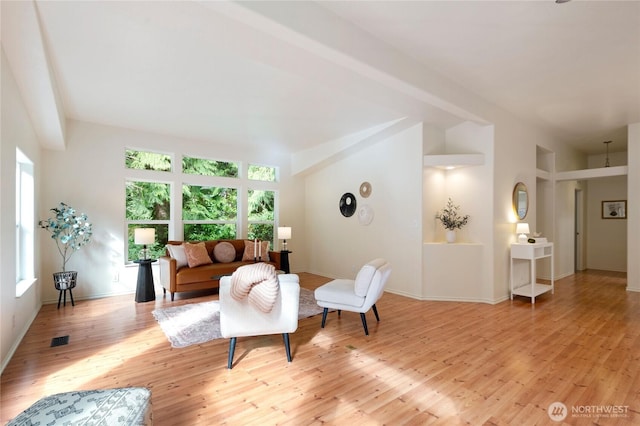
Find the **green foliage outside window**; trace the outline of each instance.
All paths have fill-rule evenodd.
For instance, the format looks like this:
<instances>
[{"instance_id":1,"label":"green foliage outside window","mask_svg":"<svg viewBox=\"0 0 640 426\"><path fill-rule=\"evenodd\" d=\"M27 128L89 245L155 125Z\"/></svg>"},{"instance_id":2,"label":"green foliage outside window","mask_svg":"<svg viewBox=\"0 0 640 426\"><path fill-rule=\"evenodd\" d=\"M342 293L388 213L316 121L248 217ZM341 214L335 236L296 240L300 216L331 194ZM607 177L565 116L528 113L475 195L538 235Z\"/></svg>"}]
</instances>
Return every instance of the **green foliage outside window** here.
<instances>
[{"instance_id":1,"label":"green foliage outside window","mask_svg":"<svg viewBox=\"0 0 640 426\"><path fill-rule=\"evenodd\" d=\"M220 187L207 187L191 185L183 185L183 204L184 238L189 241L216 239L231 239L236 238L237 204L237 189ZM217 223L194 223L189 221L205 221Z\"/></svg>"},{"instance_id":2,"label":"green foliage outside window","mask_svg":"<svg viewBox=\"0 0 640 426\"><path fill-rule=\"evenodd\" d=\"M134 240L134 229L140 227L151 227L156 228L156 244L149 248L152 259L164 254L164 247L168 239L168 224L153 223L156 221L170 221L170 198L171 185L167 183L148 182L136 181L128 181L126 184L126 219L128 223L128 229L127 236L128 240L127 249L127 259L131 261L139 258L139 252L142 247L135 245Z\"/></svg>"},{"instance_id":3,"label":"green foliage outside window","mask_svg":"<svg viewBox=\"0 0 640 426\"><path fill-rule=\"evenodd\" d=\"M190 185L183 185L182 198L183 196L183 220L214 220L235 221L237 217L237 189L233 188L213 187L209 187Z\"/></svg>"},{"instance_id":4,"label":"green foliage outside window","mask_svg":"<svg viewBox=\"0 0 640 426\"><path fill-rule=\"evenodd\" d=\"M190 174L208 176L216 176L237 178L239 174L238 171L238 164L233 162L229 162L209 160L200 158L188 157L184 156L182 160L182 171L186 174Z\"/></svg>"},{"instance_id":5,"label":"green foliage outside window","mask_svg":"<svg viewBox=\"0 0 640 426\"><path fill-rule=\"evenodd\" d=\"M237 233L235 224L223 223L225 224L209 224L187 223L184 226L185 241L199 241L225 239L235 239Z\"/></svg>"},{"instance_id":6,"label":"green foliage outside window","mask_svg":"<svg viewBox=\"0 0 640 426\"><path fill-rule=\"evenodd\" d=\"M248 221L274 221L275 191L253 190L248 190Z\"/></svg>"},{"instance_id":7,"label":"green foliage outside window","mask_svg":"<svg viewBox=\"0 0 640 426\"><path fill-rule=\"evenodd\" d=\"M126 219L130 221L133 220L170 220L170 195L171 185L167 183L146 182L136 181L128 181L126 184Z\"/></svg>"},{"instance_id":8,"label":"green foliage outside window","mask_svg":"<svg viewBox=\"0 0 640 426\"><path fill-rule=\"evenodd\" d=\"M249 190L248 193L248 238L265 240L270 242L271 247L273 247L274 231L275 191L253 190Z\"/></svg>"},{"instance_id":9,"label":"green foliage outside window","mask_svg":"<svg viewBox=\"0 0 640 426\"><path fill-rule=\"evenodd\" d=\"M248 178L252 180L266 181L271 182L275 182L276 178L276 171L275 167L266 166L262 166L250 164L248 168Z\"/></svg>"},{"instance_id":10,"label":"green foliage outside window","mask_svg":"<svg viewBox=\"0 0 640 426\"><path fill-rule=\"evenodd\" d=\"M130 169L150 170L159 171L171 171L171 157L166 154L151 152L146 152L134 150L126 150L125 161L126 167Z\"/></svg>"}]
</instances>

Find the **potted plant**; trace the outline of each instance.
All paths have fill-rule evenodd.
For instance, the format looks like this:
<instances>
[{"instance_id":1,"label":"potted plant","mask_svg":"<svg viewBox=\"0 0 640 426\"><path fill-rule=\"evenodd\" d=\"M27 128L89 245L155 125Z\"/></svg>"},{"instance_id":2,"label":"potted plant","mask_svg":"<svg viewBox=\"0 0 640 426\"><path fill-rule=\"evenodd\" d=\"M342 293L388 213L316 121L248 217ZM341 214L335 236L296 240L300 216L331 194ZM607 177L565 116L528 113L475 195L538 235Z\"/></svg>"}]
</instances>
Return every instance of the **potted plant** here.
<instances>
[{"instance_id":1,"label":"potted plant","mask_svg":"<svg viewBox=\"0 0 640 426\"><path fill-rule=\"evenodd\" d=\"M460 206L452 204L453 203L450 197L444 209L436 213L436 218L440 221L447 231L447 242L451 243L455 242L455 230L460 229L467 224L470 217L469 215L461 216L458 212Z\"/></svg>"},{"instance_id":2,"label":"potted plant","mask_svg":"<svg viewBox=\"0 0 640 426\"><path fill-rule=\"evenodd\" d=\"M62 258L62 270L53 274L56 289L61 291L60 296L64 290L66 304L66 290L70 290L72 305L74 305L71 289L75 287L77 276L77 271L67 271L66 266L68 261L73 254L82 247L90 242L92 235L92 225L88 221L87 215L83 213L78 214L75 209L65 203L61 202L58 207L50 209L54 214L48 219L39 221L39 227L46 230L51 234L51 238L55 240L57 248ZM60 303L59 297L58 308Z\"/></svg>"}]
</instances>

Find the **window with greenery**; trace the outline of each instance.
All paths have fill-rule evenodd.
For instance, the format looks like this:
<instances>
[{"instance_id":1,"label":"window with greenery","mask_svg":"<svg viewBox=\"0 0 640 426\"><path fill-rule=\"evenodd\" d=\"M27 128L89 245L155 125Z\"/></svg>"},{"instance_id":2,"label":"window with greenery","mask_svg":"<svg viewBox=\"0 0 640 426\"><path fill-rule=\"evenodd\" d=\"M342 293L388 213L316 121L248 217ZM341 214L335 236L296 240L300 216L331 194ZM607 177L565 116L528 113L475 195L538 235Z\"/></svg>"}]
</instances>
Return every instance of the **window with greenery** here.
<instances>
[{"instance_id":1,"label":"window with greenery","mask_svg":"<svg viewBox=\"0 0 640 426\"><path fill-rule=\"evenodd\" d=\"M217 239L236 239L238 214L237 207L237 188L211 187L191 185L183 185L182 194L183 198L182 217L184 225L184 239L187 241Z\"/></svg>"},{"instance_id":2,"label":"window with greenery","mask_svg":"<svg viewBox=\"0 0 640 426\"><path fill-rule=\"evenodd\" d=\"M262 190L248 190L248 239L259 239L269 241L272 248L274 247L273 241L274 239L274 228L275 192Z\"/></svg>"},{"instance_id":3,"label":"window with greenery","mask_svg":"<svg viewBox=\"0 0 640 426\"><path fill-rule=\"evenodd\" d=\"M248 178L252 180L266 181L271 182L276 182L276 167L264 166L250 164L248 168Z\"/></svg>"},{"instance_id":4,"label":"window with greenery","mask_svg":"<svg viewBox=\"0 0 640 426\"><path fill-rule=\"evenodd\" d=\"M171 162L171 157L166 154L152 152L148 152L126 149L125 164L127 168L132 169L162 171L172 171Z\"/></svg>"},{"instance_id":5,"label":"window with greenery","mask_svg":"<svg viewBox=\"0 0 640 426\"><path fill-rule=\"evenodd\" d=\"M207 176L215 176L237 178L239 174L238 170L239 168L237 163L211 160L185 156L182 160L182 169L183 173Z\"/></svg>"},{"instance_id":6,"label":"window with greenery","mask_svg":"<svg viewBox=\"0 0 640 426\"><path fill-rule=\"evenodd\" d=\"M141 248L134 244L134 229L140 227L151 227L156 229L156 244L149 247L151 258L157 258L165 253L164 247L168 240L168 226L171 219L170 215L171 207L171 184L167 183L136 181L126 181L126 218L128 230L127 235L128 240L127 249L127 260L131 261L139 259L139 252Z\"/></svg>"}]
</instances>

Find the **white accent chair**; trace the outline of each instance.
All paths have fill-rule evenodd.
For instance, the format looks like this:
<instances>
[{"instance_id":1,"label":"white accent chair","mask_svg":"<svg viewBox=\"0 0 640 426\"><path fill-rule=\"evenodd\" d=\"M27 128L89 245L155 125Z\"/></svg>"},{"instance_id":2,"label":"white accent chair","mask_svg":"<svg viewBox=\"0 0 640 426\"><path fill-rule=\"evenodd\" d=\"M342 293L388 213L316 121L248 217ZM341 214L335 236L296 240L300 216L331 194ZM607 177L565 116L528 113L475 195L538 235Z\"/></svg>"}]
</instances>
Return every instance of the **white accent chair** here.
<instances>
[{"instance_id":1,"label":"white accent chair","mask_svg":"<svg viewBox=\"0 0 640 426\"><path fill-rule=\"evenodd\" d=\"M234 299L230 294L231 284L231 276L225 276L220 279L219 295L220 311L220 326L222 338L230 338L228 361L228 368L232 369L233 359L237 337L277 334L283 335L288 363L291 362L291 357L289 333L295 332L298 326L299 296L300 292L299 277L294 274L280 274L278 277L280 289L276 302L271 312L265 313L249 303L248 298L239 301Z\"/></svg>"},{"instance_id":2,"label":"white accent chair","mask_svg":"<svg viewBox=\"0 0 640 426\"><path fill-rule=\"evenodd\" d=\"M376 303L382 295L387 281L391 272L391 266L385 259L379 258L371 261L364 265L358 273L355 280L345 279L336 279L316 289L314 293L318 305L324 308L321 328L325 326L328 309L338 310L339 317L342 310L360 313L365 335L369 335L365 313L372 308L377 321L379 321L379 315L376 307Z\"/></svg>"}]
</instances>

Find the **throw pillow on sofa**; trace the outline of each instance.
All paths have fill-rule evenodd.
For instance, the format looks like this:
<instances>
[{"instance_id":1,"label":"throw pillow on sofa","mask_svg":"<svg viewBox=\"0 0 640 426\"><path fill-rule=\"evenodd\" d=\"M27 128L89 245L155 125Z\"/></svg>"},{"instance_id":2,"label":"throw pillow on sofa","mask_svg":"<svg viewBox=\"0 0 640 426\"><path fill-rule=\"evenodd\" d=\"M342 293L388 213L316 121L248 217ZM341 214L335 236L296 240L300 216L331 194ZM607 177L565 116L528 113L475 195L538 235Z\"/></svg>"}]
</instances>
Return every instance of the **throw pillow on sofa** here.
<instances>
[{"instance_id":1,"label":"throw pillow on sofa","mask_svg":"<svg viewBox=\"0 0 640 426\"><path fill-rule=\"evenodd\" d=\"M204 242L197 243L188 243L184 244L184 248L187 259L188 266L191 268L202 265L209 264L213 263L208 253Z\"/></svg>"},{"instance_id":2,"label":"throw pillow on sofa","mask_svg":"<svg viewBox=\"0 0 640 426\"><path fill-rule=\"evenodd\" d=\"M231 243L227 242L221 242L216 244L213 250L214 257L217 262L224 263L229 263L234 261L236 256L236 252L235 248Z\"/></svg>"},{"instance_id":3,"label":"throw pillow on sofa","mask_svg":"<svg viewBox=\"0 0 640 426\"><path fill-rule=\"evenodd\" d=\"M187 256L186 258L185 250L183 245L167 244L166 248L172 258L176 259L177 265L177 269L188 265Z\"/></svg>"},{"instance_id":4,"label":"throw pillow on sofa","mask_svg":"<svg viewBox=\"0 0 640 426\"><path fill-rule=\"evenodd\" d=\"M261 251L261 260L266 262L270 261L268 252L269 250L269 241L262 241L256 244L251 240L245 240L245 249L243 254L242 261L253 261L254 257L258 257L259 249L260 251L259 244L262 244ZM255 246L255 251L253 250Z\"/></svg>"}]
</instances>

